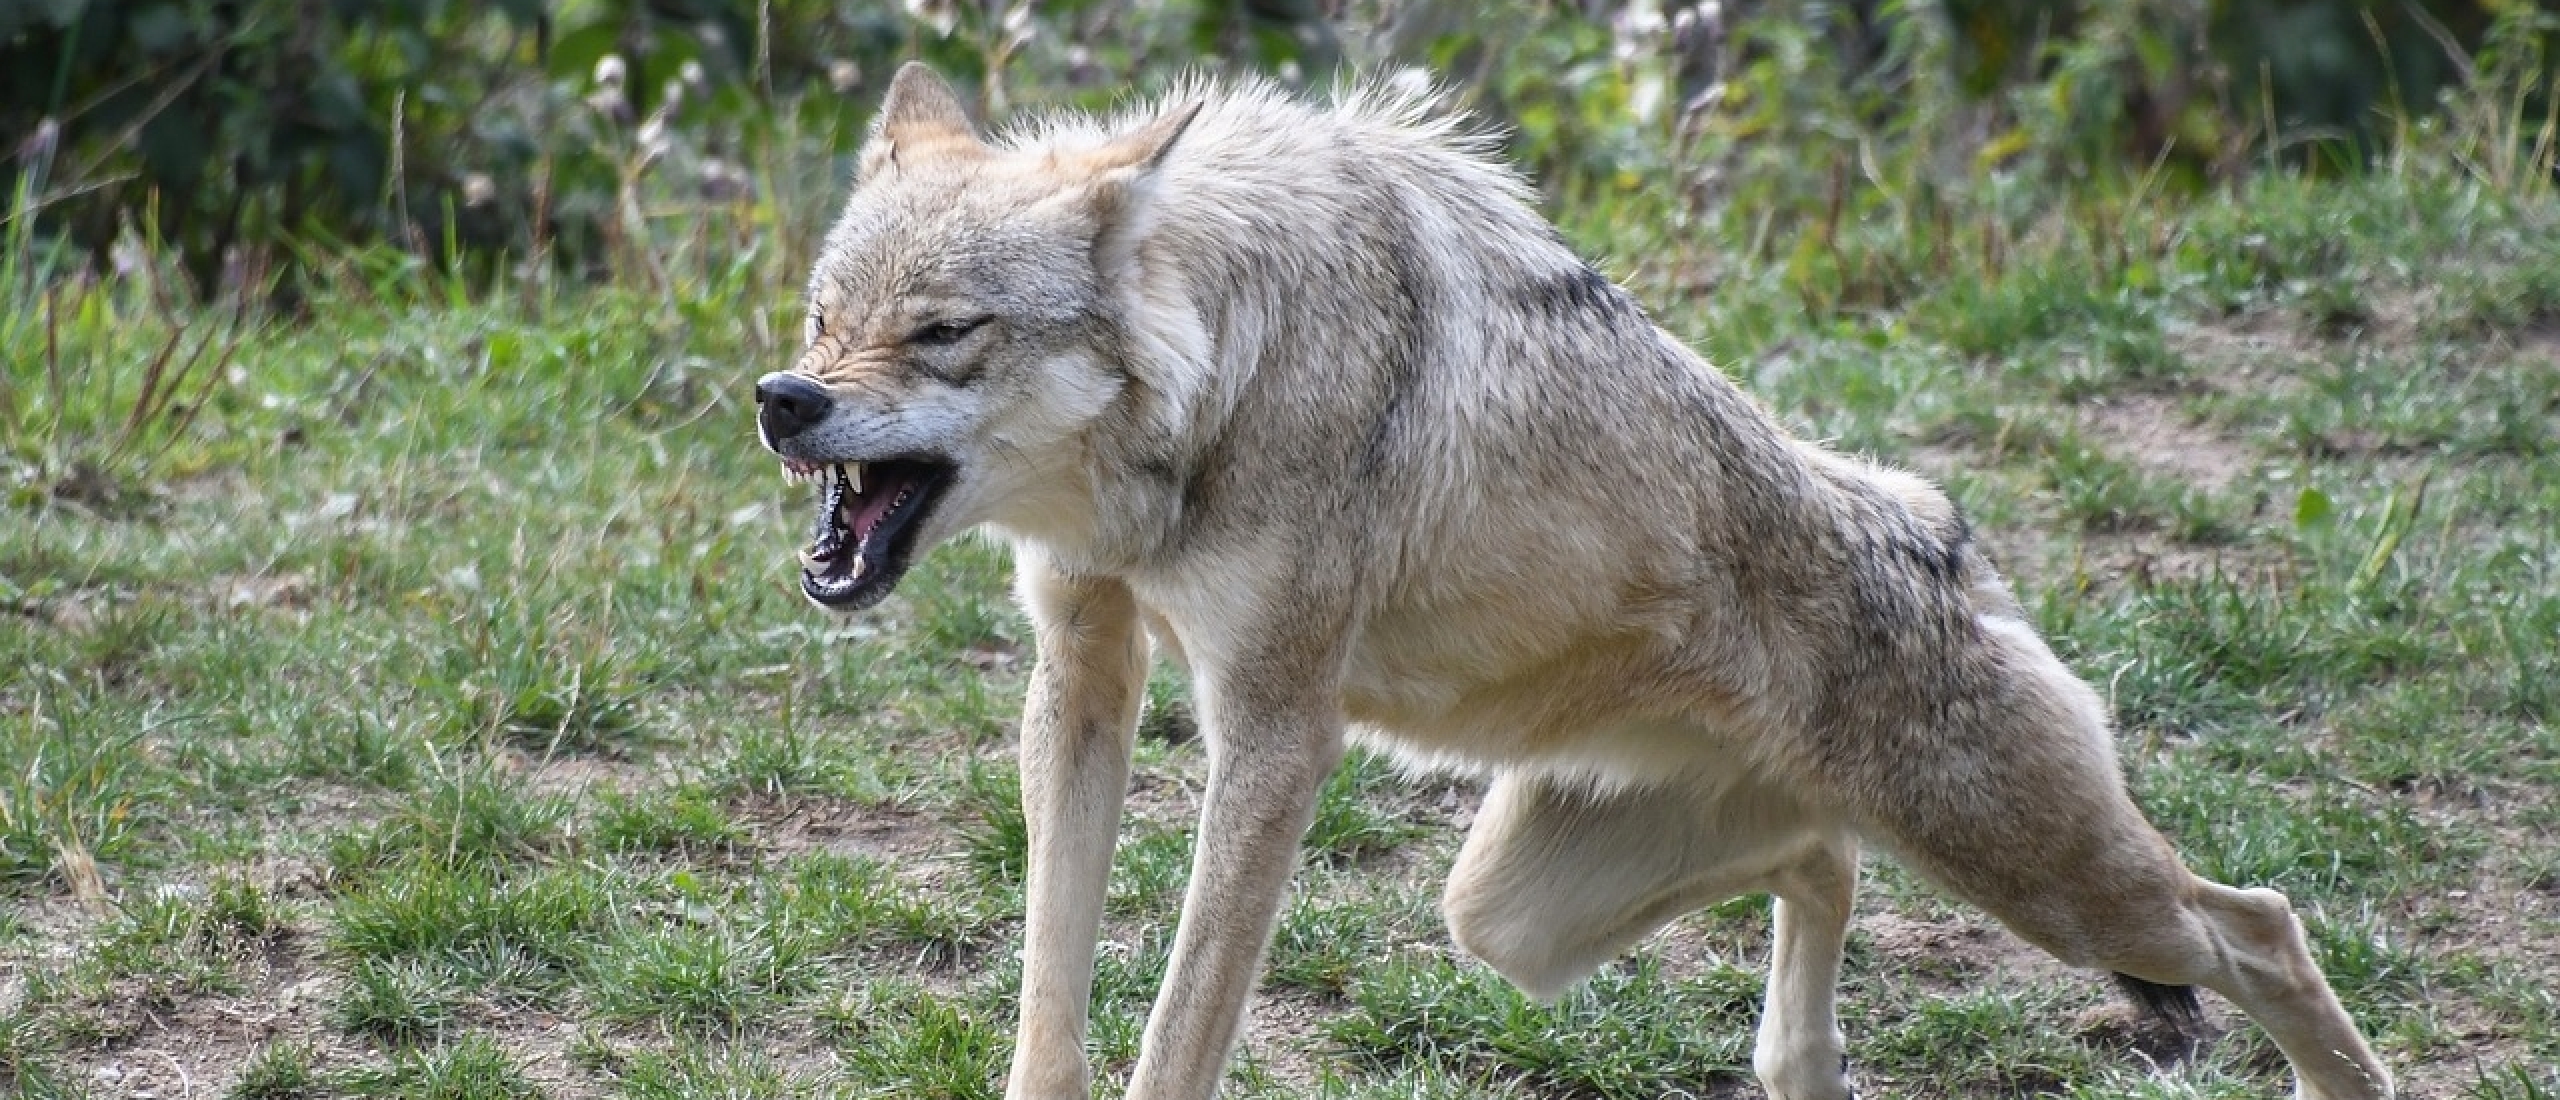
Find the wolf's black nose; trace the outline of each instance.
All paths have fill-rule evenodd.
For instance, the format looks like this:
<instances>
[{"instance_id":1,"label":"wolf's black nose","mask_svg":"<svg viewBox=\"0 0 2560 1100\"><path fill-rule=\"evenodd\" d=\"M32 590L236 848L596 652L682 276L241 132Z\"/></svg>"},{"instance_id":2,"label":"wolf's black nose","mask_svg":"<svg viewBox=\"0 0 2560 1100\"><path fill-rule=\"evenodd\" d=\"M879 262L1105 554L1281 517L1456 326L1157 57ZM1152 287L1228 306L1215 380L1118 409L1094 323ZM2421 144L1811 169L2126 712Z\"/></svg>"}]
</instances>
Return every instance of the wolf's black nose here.
<instances>
[{"instance_id":1,"label":"wolf's black nose","mask_svg":"<svg viewBox=\"0 0 2560 1100\"><path fill-rule=\"evenodd\" d=\"M833 400L823 388L801 375L785 372L767 374L757 382L756 399L759 406L759 421L769 441L777 443L797 435L824 419L832 409Z\"/></svg>"}]
</instances>

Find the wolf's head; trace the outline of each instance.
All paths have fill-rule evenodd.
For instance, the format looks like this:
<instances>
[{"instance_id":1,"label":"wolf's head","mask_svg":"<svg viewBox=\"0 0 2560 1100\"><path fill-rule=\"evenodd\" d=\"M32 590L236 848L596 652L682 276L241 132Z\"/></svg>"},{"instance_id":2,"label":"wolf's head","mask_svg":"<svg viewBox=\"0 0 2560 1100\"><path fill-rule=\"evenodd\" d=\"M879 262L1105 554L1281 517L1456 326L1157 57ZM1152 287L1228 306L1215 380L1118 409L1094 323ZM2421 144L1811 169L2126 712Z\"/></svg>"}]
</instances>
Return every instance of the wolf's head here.
<instances>
[{"instance_id":1,"label":"wolf's head","mask_svg":"<svg viewBox=\"0 0 2560 1100\"><path fill-rule=\"evenodd\" d=\"M981 142L949 87L927 68L911 62L894 79L859 158L858 184L811 275L803 355L792 368L757 382L758 432L791 477L822 486L812 543L802 554L802 591L822 607L852 612L880 602L924 549L983 522L1007 522L1060 506L1059 490L1084 463L1082 436L1129 385L1120 355L1138 240L1145 234L1157 170L1195 112L1178 111L1109 141L1007 151Z\"/></svg>"}]
</instances>

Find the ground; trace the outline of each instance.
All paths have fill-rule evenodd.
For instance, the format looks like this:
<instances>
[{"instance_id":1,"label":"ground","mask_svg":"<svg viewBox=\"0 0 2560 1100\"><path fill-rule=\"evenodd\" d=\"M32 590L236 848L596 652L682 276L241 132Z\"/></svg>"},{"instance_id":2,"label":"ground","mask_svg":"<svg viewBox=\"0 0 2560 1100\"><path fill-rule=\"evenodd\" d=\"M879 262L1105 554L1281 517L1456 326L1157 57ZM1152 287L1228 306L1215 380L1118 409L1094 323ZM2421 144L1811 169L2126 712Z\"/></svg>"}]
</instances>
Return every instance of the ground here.
<instances>
[{"instance_id":1,"label":"ground","mask_svg":"<svg viewBox=\"0 0 2560 1100\"><path fill-rule=\"evenodd\" d=\"M787 357L797 295L770 278L476 297L399 271L319 288L308 313L232 336L216 310L170 316L92 286L8 379L26 393L67 362L111 411L27 444L0 544L0 1074L23 1095L162 1098L868 1096L959 1100L999 1096L1018 966L1022 829L1009 740L1030 657L1000 547L968 541L938 550L879 612L832 619L794 595L790 554L809 504L752 444L747 383ZM2201 872L2290 894L2345 1001L2419 1100L2525 1100L2560 1090L2560 253L2548 196L2519 201L2452 168L2328 183L2280 177L2158 205L2139 263L2027 236L1999 262L1916 275L1872 309L1814 303L1776 266L1601 209L1562 210L1577 241L1800 432L1932 475L1956 494L2060 651L2111 701L2133 789ZM1229 1094L1243 1097L1757 1096L1746 1065L1769 934L1762 898L1686 918L1557 1007L1531 1005L1449 945L1432 903L1480 792L1357 757L1329 789ZM1887 862L1871 858L1842 994L1855 1079L1876 1096L2269 1097L2289 1088L2268 1042L2217 1003L2214 1037L2190 1047L2132 1021L2097 976L2066 970ZM1115 875L1092 1040L1106 1093L1125 1082L1182 887L1203 760L1178 681L1158 673ZM211 346L171 413L123 418L162 339Z\"/></svg>"}]
</instances>

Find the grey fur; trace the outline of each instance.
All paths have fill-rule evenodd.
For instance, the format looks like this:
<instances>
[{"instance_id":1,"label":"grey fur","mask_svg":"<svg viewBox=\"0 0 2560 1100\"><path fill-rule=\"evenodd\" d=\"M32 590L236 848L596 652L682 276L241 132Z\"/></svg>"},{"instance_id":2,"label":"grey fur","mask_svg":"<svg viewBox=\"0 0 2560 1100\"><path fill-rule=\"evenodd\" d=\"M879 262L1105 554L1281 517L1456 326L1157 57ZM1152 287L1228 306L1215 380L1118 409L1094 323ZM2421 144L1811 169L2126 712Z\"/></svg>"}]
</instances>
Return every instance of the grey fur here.
<instances>
[{"instance_id":1,"label":"grey fur","mask_svg":"<svg viewBox=\"0 0 2560 1100\"><path fill-rule=\"evenodd\" d=\"M811 346L795 368L831 388L836 414L780 449L798 463L863 462L921 450L951 457L962 472L920 537L928 544L977 527L1009 540L1040 648L1023 725L1022 766L1031 839L1022 1023L1008 1093L1017 1100L1087 1096L1084 1033L1093 948L1150 640L1192 673L1210 756L1199 851L1169 971L1128 1094L1138 1100L1202 1100L1219 1081L1318 789L1349 732L1424 766L1466 768L1494 779L1444 901L1455 940L1534 993L1552 996L1679 913L1749 891L1775 894L1777 945L1754 1066L1781 1100L1839 1100L1850 1091L1832 998L1862 844L1882 848L2070 963L2221 991L2272 1032L2312 1100L2373 1100L2393 1087L2314 966L2284 899L2193 878L2126 797L2100 700L2050 653L1945 496L1919 478L1803 444L1567 248L1485 146L1420 98L1369 89L1314 107L1259 86L1192 85L1110 122L1059 115L984 142L929 71L903 70L863 157L863 176L810 279ZM954 349L917 347L916 326L962 315L995 319Z\"/></svg>"}]
</instances>

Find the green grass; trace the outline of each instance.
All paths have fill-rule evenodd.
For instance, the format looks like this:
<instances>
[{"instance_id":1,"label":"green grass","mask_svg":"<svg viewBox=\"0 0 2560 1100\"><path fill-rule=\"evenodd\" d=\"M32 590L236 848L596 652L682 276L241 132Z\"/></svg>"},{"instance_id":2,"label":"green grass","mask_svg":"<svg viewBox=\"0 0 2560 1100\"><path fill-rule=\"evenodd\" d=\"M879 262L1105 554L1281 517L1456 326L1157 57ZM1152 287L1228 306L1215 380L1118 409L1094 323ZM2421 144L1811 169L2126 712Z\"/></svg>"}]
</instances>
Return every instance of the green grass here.
<instances>
[{"instance_id":1,"label":"green grass","mask_svg":"<svg viewBox=\"0 0 2560 1100\"><path fill-rule=\"evenodd\" d=\"M490 1097L604 1095L994 1098L1009 1054L1027 836L1009 746L1031 654L1001 549L970 541L938 550L878 612L840 621L802 606L788 560L808 506L752 444L746 384L792 351L799 273L699 257L667 279L457 296L405 257L365 252L310 288L306 315L232 327L216 309L157 310L137 277L64 286L45 342L12 313L0 445L0 930L0 1086L32 1097L90 1095L97 1066L189 1058L199 1095ZM2188 199L2064 194L1953 226L1853 217L1833 246L1770 246L1739 207L1687 220L1646 190L1580 189L1555 211L1579 242L1802 433L1926 471L1958 496L2060 652L2111 701L2136 796L2200 871L2292 895L2342 996L2419 1098L2538 1100L2560 1086L2560 424L2560 206L2545 187L2496 188L2434 148L2349 178L2251 177ZM1768 929L1757 899L1690 918L1558 1006L1533 1005L1448 948L1434 900L1476 792L1356 753L1326 788L1270 959L1263 1019L1229 1088L1250 1097L1647 1097L1743 1089ZM1854 1075L1873 1095L2267 1098L2283 1069L2245 1026L2162 1072L2091 1015L2109 995L2088 977L2018 966L1976 916L1881 863L1870 876L1842 990ZM1205 752L1178 676L1151 679L1132 804L1113 866L1091 1041L1106 1094L1126 1082L1186 882ZM239 344L190 410L127 423L140 369L172 335ZM213 1023L247 1014L270 1022L252 1038Z\"/></svg>"},{"instance_id":2,"label":"green grass","mask_svg":"<svg viewBox=\"0 0 2560 1100\"><path fill-rule=\"evenodd\" d=\"M1692 978L1668 979L1650 957L1604 973L1554 1007L1537 1005L1482 966L1435 956L1399 956L1365 969L1346 990L1351 1009L1326 1025L1327 1037L1363 1058L1385 1063L1419 1061L1455 1074L1517 1077L1546 1092L1629 1100L1681 1092L1702 1093L1717 1080L1747 1072L1752 1027L1757 1017L1762 978L1729 965Z\"/></svg>"},{"instance_id":3,"label":"green grass","mask_svg":"<svg viewBox=\"0 0 2560 1100\"><path fill-rule=\"evenodd\" d=\"M487 1037L475 1036L449 1046L425 1051L396 1053L386 1068L344 1072L333 1082L336 1090L351 1096L389 1100L541 1100L547 1095L525 1077L516 1060Z\"/></svg>"}]
</instances>

